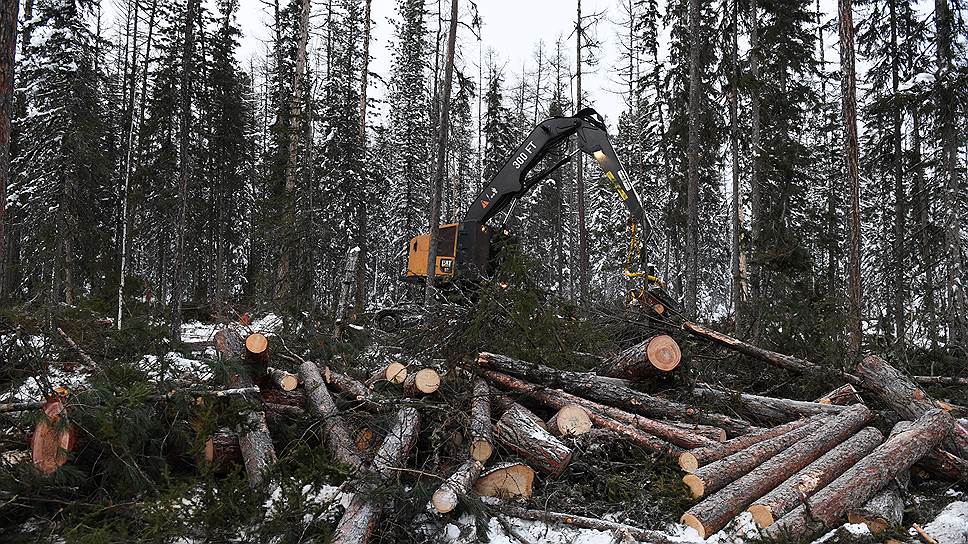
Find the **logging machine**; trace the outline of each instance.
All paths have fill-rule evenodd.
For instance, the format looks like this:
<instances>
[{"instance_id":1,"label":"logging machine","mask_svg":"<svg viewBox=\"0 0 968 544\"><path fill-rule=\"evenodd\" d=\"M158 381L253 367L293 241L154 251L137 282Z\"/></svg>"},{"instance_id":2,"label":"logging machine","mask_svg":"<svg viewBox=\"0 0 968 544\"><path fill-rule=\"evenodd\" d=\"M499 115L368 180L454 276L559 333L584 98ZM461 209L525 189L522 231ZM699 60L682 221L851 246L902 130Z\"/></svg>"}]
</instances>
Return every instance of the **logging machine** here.
<instances>
[{"instance_id":1,"label":"logging machine","mask_svg":"<svg viewBox=\"0 0 968 544\"><path fill-rule=\"evenodd\" d=\"M629 293L628 301L637 300L659 310L663 315L672 301L664 292L662 282L650 272L642 248L650 239L652 226L644 212L634 187L611 144L603 120L595 110L587 108L570 117L552 117L538 124L471 204L460 223L440 225L439 230L434 283L445 284L459 278L474 281L492 274L500 246L511 237L507 222L513 211L515 202L569 161L575 153L568 154L538 173L532 171L552 152L565 146L572 135L576 137L577 150L593 156L630 215L630 238L628 256L624 271L625 277L645 279L643 286ZM431 234L425 233L414 237L409 241L407 270L402 280L413 283L425 283L427 276ZM503 222L498 226L491 226L488 222L503 212Z\"/></svg>"}]
</instances>

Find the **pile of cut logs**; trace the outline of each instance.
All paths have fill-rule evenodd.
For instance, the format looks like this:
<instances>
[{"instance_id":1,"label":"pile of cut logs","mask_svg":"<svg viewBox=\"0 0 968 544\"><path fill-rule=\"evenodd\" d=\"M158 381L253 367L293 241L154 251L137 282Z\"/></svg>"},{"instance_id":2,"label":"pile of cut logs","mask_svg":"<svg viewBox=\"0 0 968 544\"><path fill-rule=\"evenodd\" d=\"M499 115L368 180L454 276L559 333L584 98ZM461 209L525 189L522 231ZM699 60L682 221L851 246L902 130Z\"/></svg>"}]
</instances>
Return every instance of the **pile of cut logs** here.
<instances>
[{"instance_id":1,"label":"pile of cut logs","mask_svg":"<svg viewBox=\"0 0 968 544\"><path fill-rule=\"evenodd\" d=\"M812 362L766 350L689 322L682 325L685 332L794 373L837 377L845 384L811 402L742 393L704 383L692 384L689 404L641 391L638 382L681 370L682 355L675 339L662 333L609 358L591 372L568 371L481 351L473 362L451 371L392 362L367 375L355 376L281 350L270 355L270 338L229 326L215 334L215 347L223 360L238 362L228 376L225 391L248 399L245 424L236 429L221 429L206 441L205 460L216 465L241 461L252 485L261 485L276 457L268 423L280 414L313 417L321 427L322 445L331 457L356 472L353 498L334 531L333 543L366 542L391 504L385 494L367 492L395 478L405 466L421 431L421 396L433 402L443 380L472 391L465 409L467 423L461 441L466 457L434 469L441 482L427 505L427 511L437 517L456 511L463 495L486 497L494 509L510 516L618 532L646 542L668 542L664 534L604 520L520 507L511 501L531 498L535 477L557 478L566 472L578 445L623 440L676 461L684 472L683 489L699 501L680 517L704 539L724 529L740 514L747 511L766 535L806 538L845 522L865 523L875 534L902 524L905 491L911 475L968 482L968 427L951 414L965 409L933 399L913 380L877 356L867 357L849 372L833 372ZM34 436L46 436L51 466L34 461L47 473L64 463L64 443L74 438L43 422ZM371 429L353 429L348 413L387 414L393 422L378 443ZM49 402L43 405L52 422L63 407ZM931 525L915 528L929 544ZM881 431L871 425L875 419L892 423ZM714 406L730 406L729 414L710 410Z\"/></svg>"}]
</instances>

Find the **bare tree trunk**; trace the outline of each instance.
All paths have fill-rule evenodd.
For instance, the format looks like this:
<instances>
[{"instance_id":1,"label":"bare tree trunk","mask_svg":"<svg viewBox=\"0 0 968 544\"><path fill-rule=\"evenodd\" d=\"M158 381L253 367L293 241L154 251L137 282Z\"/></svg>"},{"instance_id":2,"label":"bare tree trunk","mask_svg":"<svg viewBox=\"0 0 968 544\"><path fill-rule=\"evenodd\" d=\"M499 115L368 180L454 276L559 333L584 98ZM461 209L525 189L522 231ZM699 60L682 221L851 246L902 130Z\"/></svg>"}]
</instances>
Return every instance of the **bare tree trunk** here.
<instances>
[{"instance_id":1,"label":"bare tree trunk","mask_svg":"<svg viewBox=\"0 0 968 544\"><path fill-rule=\"evenodd\" d=\"M734 329L739 336L744 327L746 286L745 281L745 260L741 243L741 234L743 227L743 201L739 167L738 89L738 24L738 0L733 0L731 59L732 79L730 89L730 145L732 169L732 210L731 249L732 303L734 315Z\"/></svg>"},{"instance_id":2,"label":"bare tree trunk","mask_svg":"<svg viewBox=\"0 0 968 544\"><path fill-rule=\"evenodd\" d=\"M295 199L298 155L301 136L303 96L303 89L305 76L311 5L311 0L302 0L300 5L299 26L299 34L290 109L290 125L288 151L285 173L285 187L288 224L293 224L295 213ZM283 245L277 271L276 300L282 300L289 296L292 284L291 271L291 241L286 241Z\"/></svg>"},{"instance_id":3,"label":"bare tree trunk","mask_svg":"<svg viewBox=\"0 0 968 544\"><path fill-rule=\"evenodd\" d=\"M892 138L893 142L894 208L894 242L892 246L894 271L897 281L893 282L893 308L895 331L895 337L898 353L903 349L905 334L905 319L906 269L904 265L904 247L906 200L903 173L902 140L902 107L895 107L893 113ZM889 0L891 64L891 78L893 97L897 98L899 91L899 60L897 28L896 0Z\"/></svg>"},{"instance_id":4,"label":"bare tree trunk","mask_svg":"<svg viewBox=\"0 0 968 544\"><path fill-rule=\"evenodd\" d=\"M14 79L19 1L11 0L0 5L0 297L6 295L7 246L6 213L7 188L12 180L10 143L11 139L11 122L14 105Z\"/></svg>"},{"instance_id":5,"label":"bare tree trunk","mask_svg":"<svg viewBox=\"0 0 968 544\"><path fill-rule=\"evenodd\" d=\"M859 357L862 338L861 297L861 241L860 224L859 149L856 114L856 84L854 38L854 30L852 16L852 0L838 0L839 12L840 53L841 65L841 92L844 129L843 157L845 162L846 182L850 195L848 214L849 233L848 250L848 277L847 286L849 303L848 314L849 342L849 356L854 359Z\"/></svg>"},{"instance_id":6,"label":"bare tree trunk","mask_svg":"<svg viewBox=\"0 0 968 544\"><path fill-rule=\"evenodd\" d=\"M359 258L356 264L356 282L355 301L356 311L361 312L364 306L366 290L365 288L366 264L368 257L367 233L368 229L368 197L365 193L360 195L360 201L357 208L356 231L356 243L360 250ZM363 48L360 91L359 120L359 140L361 148L365 154L367 143L367 98L370 55L369 51L370 45L372 19L371 10L372 0L365 0L363 39Z\"/></svg>"},{"instance_id":7,"label":"bare tree trunk","mask_svg":"<svg viewBox=\"0 0 968 544\"><path fill-rule=\"evenodd\" d=\"M699 156L699 139L700 127L699 112L700 90L700 70L699 66L701 41L699 20L701 9L699 0L689 0L688 9L690 44L689 101L688 137L687 152L688 163L687 168L687 205L685 294L685 312L689 319L695 319L697 312L698 266L697 260L698 256Z\"/></svg>"},{"instance_id":8,"label":"bare tree trunk","mask_svg":"<svg viewBox=\"0 0 968 544\"><path fill-rule=\"evenodd\" d=\"M451 90L453 75L458 15L458 0L451 0L451 18L450 22L445 70L441 100L440 117L438 125L439 129L435 175L432 189L430 221L430 234L425 295L425 304L429 304L433 301L434 293L434 282L436 270L437 253L443 180L445 176L447 143L448 138Z\"/></svg>"},{"instance_id":9,"label":"bare tree trunk","mask_svg":"<svg viewBox=\"0 0 968 544\"><path fill-rule=\"evenodd\" d=\"M193 66L194 46L195 14L198 7L198 0L187 0L182 55L182 67L180 91L181 110L180 115L179 158L180 167L179 174L178 209L176 243L174 259L174 272L171 297L171 338L175 341L180 340L181 308L184 286L185 264L185 236L187 217L188 184L191 175L190 144L192 113L192 98L191 82L195 75Z\"/></svg>"},{"instance_id":10,"label":"bare tree trunk","mask_svg":"<svg viewBox=\"0 0 968 544\"><path fill-rule=\"evenodd\" d=\"M580 288L579 299L584 300L588 294L589 279L587 237L586 212L585 190L583 176L583 155L578 153L576 159L576 191L578 222L579 252L579 284ZM575 112L580 111L582 106L582 15L581 0L577 0L576 41L576 79Z\"/></svg>"},{"instance_id":11,"label":"bare tree trunk","mask_svg":"<svg viewBox=\"0 0 968 544\"><path fill-rule=\"evenodd\" d=\"M751 234L752 256L750 264L750 301L748 318L751 324L749 336L755 340L759 335L760 326L758 316L762 290L762 269L759 256L763 217L762 191L759 178L760 168L760 156L762 152L760 129L761 122L759 90L755 87L759 81L759 33L758 4L757 0L750 0L750 71L754 86L750 96L752 119L752 147L750 189L751 203ZM736 334L742 334L738 329Z\"/></svg>"}]
</instances>

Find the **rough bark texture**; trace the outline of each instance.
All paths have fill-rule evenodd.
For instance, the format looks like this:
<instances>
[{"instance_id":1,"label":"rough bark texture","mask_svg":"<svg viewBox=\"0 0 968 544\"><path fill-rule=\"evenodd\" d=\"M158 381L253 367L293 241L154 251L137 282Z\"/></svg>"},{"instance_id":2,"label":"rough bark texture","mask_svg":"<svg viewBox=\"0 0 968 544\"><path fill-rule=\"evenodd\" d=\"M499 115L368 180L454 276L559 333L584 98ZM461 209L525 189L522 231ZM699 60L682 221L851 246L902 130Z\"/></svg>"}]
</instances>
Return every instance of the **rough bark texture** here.
<instances>
[{"instance_id":1,"label":"rough bark texture","mask_svg":"<svg viewBox=\"0 0 968 544\"><path fill-rule=\"evenodd\" d=\"M847 409L842 406L812 402L762 396L738 392L698 382L692 393L703 400L730 406L737 406L744 415L749 415L754 420L770 424L784 423L804 417L820 414L836 415Z\"/></svg>"},{"instance_id":2,"label":"rough bark texture","mask_svg":"<svg viewBox=\"0 0 968 544\"><path fill-rule=\"evenodd\" d=\"M265 413L260 409L254 407L241 415L246 423L239 433L239 443L250 484L254 487L260 485L266 471L276 460L276 454L267 426ZM237 330L226 327L216 333L214 340L220 358L227 360L241 360L245 344ZM227 378L226 385L231 388L253 387L253 383L246 368L242 367L236 372L230 373ZM247 396L254 406L262 407L258 401Z\"/></svg>"},{"instance_id":3,"label":"rough bark texture","mask_svg":"<svg viewBox=\"0 0 968 544\"><path fill-rule=\"evenodd\" d=\"M681 351L677 343L672 337L663 334L652 337L623 351L614 357L604 362L596 371L600 375L624 379L637 380L652 376L659 372L668 372L677 368L681 361Z\"/></svg>"},{"instance_id":4,"label":"rough bark texture","mask_svg":"<svg viewBox=\"0 0 968 544\"><path fill-rule=\"evenodd\" d=\"M836 405L841 406L847 406L858 403L863 403L863 400L854 386L850 384L846 384L837 388L818 398L815 402L822 404Z\"/></svg>"},{"instance_id":5,"label":"rough bark texture","mask_svg":"<svg viewBox=\"0 0 968 544\"><path fill-rule=\"evenodd\" d=\"M903 519L904 509L904 496L910 481L910 471L903 471L862 506L851 509L848 513L848 521L855 524L862 523L866 525L872 534L878 535L888 529L900 526ZM902 421L894 426L890 435L889 439L906 430L913 424L908 421Z\"/></svg>"},{"instance_id":6,"label":"rough bark texture","mask_svg":"<svg viewBox=\"0 0 968 544\"><path fill-rule=\"evenodd\" d=\"M323 367L321 371L323 377L328 385L345 397L357 403L359 407L371 412L381 412L386 410L388 406L373 399L368 388L361 382L348 375L335 370L329 367Z\"/></svg>"},{"instance_id":7,"label":"rough bark texture","mask_svg":"<svg viewBox=\"0 0 968 544\"><path fill-rule=\"evenodd\" d=\"M846 183L849 194L848 207L848 270L847 289L848 293L849 357L856 358L860 351L862 335L861 322L861 256L859 152L856 106L856 83L854 37L854 29L852 13L852 0L838 0L840 49L842 116L844 125L843 157L845 164Z\"/></svg>"},{"instance_id":8,"label":"rough bark texture","mask_svg":"<svg viewBox=\"0 0 968 544\"><path fill-rule=\"evenodd\" d=\"M493 452L493 445L491 411L491 396L490 387L483 378L475 378L473 382L473 395L471 401L470 436L470 454L472 459L482 462L487 461Z\"/></svg>"},{"instance_id":9,"label":"rough bark texture","mask_svg":"<svg viewBox=\"0 0 968 544\"><path fill-rule=\"evenodd\" d=\"M458 505L459 497L467 494L480 475L483 465L475 459L470 459L458 468L434 493L427 509L442 514L452 512Z\"/></svg>"},{"instance_id":10,"label":"rough bark texture","mask_svg":"<svg viewBox=\"0 0 968 544\"><path fill-rule=\"evenodd\" d=\"M513 399L508 395L500 393L492 387L488 387L491 392L492 404L492 414L496 420L505 412L513 407L527 414L540 427L547 430L545 421L522 405Z\"/></svg>"},{"instance_id":11,"label":"rough bark texture","mask_svg":"<svg viewBox=\"0 0 968 544\"><path fill-rule=\"evenodd\" d=\"M658 422L685 430L694 434L702 436L718 443L724 443L727 439L727 434L725 430L714 426L662 420Z\"/></svg>"},{"instance_id":12,"label":"rough bark texture","mask_svg":"<svg viewBox=\"0 0 968 544\"><path fill-rule=\"evenodd\" d=\"M369 470L380 480L386 481L394 474L395 468L404 465L411 450L416 442L420 424L419 415L416 409L409 407L399 409L394 425L385 437L375 455ZM371 489L365 489L357 492L338 524L332 536L332 544L366 543L375 529L385 505L377 500L369 500L366 496Z\"/></svg>"},{"instance_id":13,"label":"rough bark texture","mask_svg":"<svg viewBox=\"0 0 968 544\"><path fill-rule=\"evenodd\" d=\"M524 458L537 469L556 477L561 475L570 461L572 453L570 448L542 428L538 427L528 415L513 408L504 413L498 421L494 430L494 435L497 441Z\"/></svg>"},{"instance_id":14,"label":"rough bark texture","mask_svg":"<svg viewBox=\"0 0 968 544\"><path fill-rule=\"evenodd\" d=\"M11 181L11 121L14 110L14 92L15 60L19 1L6 1L0 8L0 295L6 295L6 272L7 260L6 212L7 190Z\"/></svg>"},{"instance_id":15,"label":"rough bark texture","mask_svg":"<svg viewBox=\"0 0 968 544\"><path fill-rule=\"evenodd\" d=\"M239 462L242 460L240 443L238 434L229 429L220 429L206 440L204 448L204 461L209 464L217 467Z\"/></svg>"},{"instance_id":16,"label":"rough bark texture","mask_svg":"<svg viewBox=\"0 0 968 544\"><path fill-rule=\"evenodd\" d=\"M490 368L516 376L550 387L556 387L601 403L611 405L627 411L653 417L690 421L719 427L734 435L748 433L752 426L747 422L720 414L704 412L698 408L658 397L632 389L627 381L578 372L557 370L538 364L484 352L479 354L478 364L483 367Z\"/></svg>"},{"instance_id":17,"label":"rough bark texture","mask_svg":"<svg viewBox=\"0 0 968 544\"><path fill-rule=\"evenodd\" d=\"M761 497L791 476L855 433L869 421L873 414L864 405L856 405L839 416L826 420L823 425L814 432L768 460L745 475L690 509L682 518L683 522L697 530L705 538L720 530L734 517L746 509L752 502Z\"/></svg>"},{"instance_id":18,"label":"rough bark texture","mask_svg":"<svg viewBox=\"0 0 968 544\"><path fill-rule=\"evenodd\" d=\"M474 485L475 493L483 497L496 497L501 499L528 498L532 497L532 489L535 473L533 469L525 464L510 462L495 466L482 473Z\"/></svg>"},{"instance_id":19,"label":"rough bark texture","mask_svg":"<svg viewBox=\"0 0 968 544\"><path fill-rule=\"evenodd\" d=\"M877 492L939 444L950 431L954 422L950 416L941 410L930 410L908 429L893 436L846 472L766 530L766 535L773 537L780 535L790 535L802 538L836 525L849 510L863 504L874 496Z\"/></svg>"},{"instance_id":20,"label":"rough bark texture","mask_svg":"<svg viewBox=\"0 0 968 544\"><path fill-rule=\"evenodd\" d=\"M295 375L287 371L269 367L271 368L267 368L267 374L270 380L280 389L284 391L290 391L295 390L298 385L298 377Z\"/></svg>"},{"instance_id":21,"label":"rough bark texture","mask_svg":"<svg viewBox=\"0 0 968 544\"><path fill-rule=\"evenodd\" d=\"M335 403L329 393L317 366L312 362L304 362L300 367L300 374L303 380L306 393L307 410L319 418L323 431L326 447L329 453L339 462L355 469L363 467L363 461L356 451L345 423L340 416Z\"/></svg>"},{"instance_id":22,"label":"rough bark texture","mask_svg":"<svg viewBox=\"0 0 968 544\"><path fill-rule=\"evenodd\" d=\"M923 457L916 465L916 467L925 471L936 477L955 482L964 482L968 481L968 461L945 450L941 449L935 449Z\"/></svg>"},{"instance_id":23,"label":"rough bark texture","mask_svg":"<svg viewBox=\"0 0 968 544\"><path fill-rule=\"evenodd\" d=\"M883 441L883 435L876 429L869 426L833 449L785 481L763 497L755 501L748 509L759 527L768 527L781 517L801 504L803 499L811 495L831 482L869 453Z\"/></svg>"},{"instance_id":24,"label":"rough bark texture","mask_svg":"<svg viewBox=\"0 0 968 544\"><path fill-rule=\"evenodd\" d=\"M687 472L693 472L700 467L727 457L735 453L767 440L777 437L814 421L814 419L803 419L768 429L762 430L733 438L721 444L714 444L682 453L679 457L680 467Z\"/></svg>"},{"instance_id":25,"label":"rough bark texture","mask_svg":"<svg viewBox=\"0 0 968 544\"><path fill-rule=\"evenodd\" d=\"M922 384L935 385L968 385L968 378L945 376L914 376L913 379L917 382Z\"/></svg>"},{"instance_id":26,"label":"rough bark texture","mask_svg":"<svg viewBox=\"0 0 968 544\"><path fill-rule=\"evenodd\" d=\"M710 495L742 477L752 470L799 441L803 440L818 429L825 422L819 417L815 417L811 423L794 429L782 435L755 444L748 448L737 452L725 458L697 469L683 477L683 481L690 489L693 496L697 498Z\"/></svg>"},{"instance_id":27,"label":"rough bark texture","mask_svg":"<svg viewBox=\"0 0 968 544\"><path fill-rule=\"evenodd\" d=\"M577 397L568 395L558 390L547 390L500 373L492 371L481 371L482 376L495 383L512 390L529 395L533 399L553 409L559 409L570 402L583 400ZM681 450L677 447L654 436L642 432L635 428L592 410L589 415L595 425L612 430L629 440L638 444L645 448L655 452L670 455L677 455Z\"/></svg>"},{"instance_id":28,"label":"rough bark texture","mask_svg":"<svg viewBox=\"0 0 968 544\"><path fill-rule=\"evenodd\" d=\"M946 409L950 407L935 400L900 371L878 356L867 356L855 367L855 374L862 379L861 387L875 396L882 402L904 418L913 421L934 408ZM968 459L968 429L955 421L953 430L948 436L944 444L945 449L964 459Z\"/></svg>"}]
</instances>

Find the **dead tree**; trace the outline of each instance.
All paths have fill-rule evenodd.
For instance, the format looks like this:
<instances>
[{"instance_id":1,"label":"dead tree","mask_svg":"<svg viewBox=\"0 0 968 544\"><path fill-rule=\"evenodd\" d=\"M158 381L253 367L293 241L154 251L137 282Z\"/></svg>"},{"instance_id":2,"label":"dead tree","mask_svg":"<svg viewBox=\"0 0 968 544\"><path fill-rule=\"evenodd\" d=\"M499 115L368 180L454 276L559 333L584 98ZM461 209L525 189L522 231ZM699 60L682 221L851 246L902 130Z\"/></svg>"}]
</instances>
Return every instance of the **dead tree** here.
<instances>
[{"instance_id":1,"label":"dead tree","mask_svg":"<svg viewBox=\"0 0 968 544\"><path fill-rule=\"evenodd\" d=\"M850 469L767 529L765 533L769 536L785 535L802 538L838 524L850 510L864 504L880 490L939 444L950 431L954 423L952 418L942 410L929 411L906 430L891 437Z\"/></svg>"}]
</instances>

